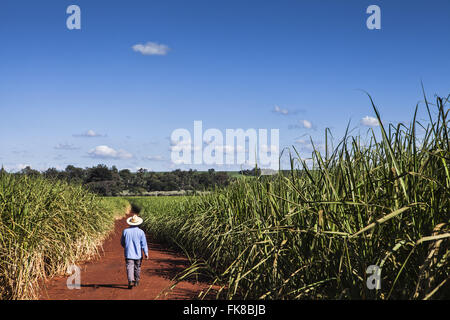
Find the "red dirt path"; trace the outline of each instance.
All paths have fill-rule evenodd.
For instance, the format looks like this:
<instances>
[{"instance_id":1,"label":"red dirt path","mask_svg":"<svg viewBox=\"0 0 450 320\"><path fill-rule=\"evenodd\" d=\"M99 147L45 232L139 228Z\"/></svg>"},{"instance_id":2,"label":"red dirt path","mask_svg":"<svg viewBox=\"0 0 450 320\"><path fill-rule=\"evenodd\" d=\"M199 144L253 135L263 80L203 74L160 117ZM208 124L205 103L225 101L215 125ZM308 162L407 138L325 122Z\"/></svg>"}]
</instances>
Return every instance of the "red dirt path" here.
<instances>
[{"instance_id":1,"label":"red dirt path","mask_svg":"<svg viewBox=\"0 0 450 320\"><path fill-rule=\"evenodd\" d=\"M127 281L123 249L120 244L120 239L123 229L127 228L126 217L116 221L114 230L103 245L103 252L100 258L93 261L87 262L79 265L81 269L81 288L69 290L66 285L67 277L55 277L45 282L41 287L41 300L142 300L165 299L198 299L199 292L208 290L209 284L200 282L189 282L185 281L178 283L174 289L168 289L173 283L171 279L189 265L188 260L182 255L161 245L148 241L149 253L149 260L142 260L140 285L130 290L127 286Z\"/></svg>"}]
</instances>

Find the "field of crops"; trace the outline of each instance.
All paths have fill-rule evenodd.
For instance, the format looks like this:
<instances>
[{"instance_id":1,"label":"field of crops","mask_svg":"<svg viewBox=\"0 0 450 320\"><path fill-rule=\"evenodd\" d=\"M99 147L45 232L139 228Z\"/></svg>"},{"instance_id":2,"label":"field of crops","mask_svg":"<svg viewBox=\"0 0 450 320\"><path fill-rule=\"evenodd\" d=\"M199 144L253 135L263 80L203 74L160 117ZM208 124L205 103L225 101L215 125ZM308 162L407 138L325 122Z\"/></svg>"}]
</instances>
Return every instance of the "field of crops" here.
<instances>
[{"instance_id":1,"label":"field of crops","mask_svg":"<svg viewBox=\"0 0 450 320\"><path fill-rule=\"evenodd\" d=\"M239 179L227 188L201 197L169 198L130 198L132 205L140 209L149 235L155 239L182 247L195 264L182 275L201 273L210 275L213 283L223 286L218 296L223 298L270 299L436 299L449 298L450 185L450 153L448 109L448 100L437 98L436 104L427 104L429 123L419 123L414 115L410 125L380 125L382 139L378 141L374 132L369 142L362 143L360 137L345 136L339 145L331 150L327 147L323 155L315 150L312 155L313 165L308 165L293 151L290 174L248 179ZM381 267L381 287L377 290L369 290L366 282L369 275L365 272L371 264ZM379 122L380 117L374 105Z\"/></svg>"},{"instance_id":2,"label":"field of crops","mask_svg":"<svg viewBox=\"0 0 450 320\"><path fill-rule=\"evenodd\" d=\"M65 274L67 267L75 262L88 259L97 254L97 247L113 227L115 218L124 215L130 205L125 199L115 198L103 199L87 191L83 187L69 184L62 182L24 176L16 176L0 172L0 299L36 299L39 294L38 284L40 280L51 276Z\"/></svg>"},{"instance_id":3,"label":"field of crops","mask_svg":"<svg viewBox=\"0 0 450 320\"><path fill-rule=\"evenodd\" d=\"M426 104L429 120L424 124L416 120L417 108L410 125L383 125L375 105L374 110L380 123L381 139L373 132L367 143L360 137L346 135L338 145L331 149L328 142L324 153L314 150L311 162L307 164L295 150L291 150L291 170L275 175L237 179L227 187L210 193L193 196L102 198L91 193L81 186L32 176L10 174L0 171L0 299L31 299L39 297L39 280L66 273L67 266L96 256L98 247L112 229L115 219L123 215L131 205L144 219L144 227L151 239L181 248L192 262L192 266L179 275L179 280L199 274L208 276L212 284L219 286L217 298L272 299L448 299L450 290L450 156L448 99L437 98L435 104ZM368 268L371 264L381 268L381 283L378 291L367 288Z\"/></svg>"}]
</instances>

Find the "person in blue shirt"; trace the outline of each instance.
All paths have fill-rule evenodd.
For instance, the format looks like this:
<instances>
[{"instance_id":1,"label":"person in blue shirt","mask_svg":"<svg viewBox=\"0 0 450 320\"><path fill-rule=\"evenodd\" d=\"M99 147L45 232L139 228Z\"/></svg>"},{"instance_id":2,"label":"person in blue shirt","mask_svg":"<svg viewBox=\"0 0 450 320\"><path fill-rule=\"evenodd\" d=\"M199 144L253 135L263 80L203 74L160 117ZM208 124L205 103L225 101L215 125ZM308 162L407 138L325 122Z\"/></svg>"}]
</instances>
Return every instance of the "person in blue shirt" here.
<instances>
[{"instance_id":1,"label":"person in blue shirt","mask_svg":"<svg viewBox=\"0 0 450 320\"><path fill-rule=\"evenodd\" d=\"M121 239L121 244L124 249L124 251L128 282L128 288L131 289L135 286L139 285L142 260L142 251L144 251L145 259L148 260L148 248L145 233L138 227L144 220L136 215L134 215L127 219L127 223L131 226L123 231Z\"/></svg>"}]
</instances>

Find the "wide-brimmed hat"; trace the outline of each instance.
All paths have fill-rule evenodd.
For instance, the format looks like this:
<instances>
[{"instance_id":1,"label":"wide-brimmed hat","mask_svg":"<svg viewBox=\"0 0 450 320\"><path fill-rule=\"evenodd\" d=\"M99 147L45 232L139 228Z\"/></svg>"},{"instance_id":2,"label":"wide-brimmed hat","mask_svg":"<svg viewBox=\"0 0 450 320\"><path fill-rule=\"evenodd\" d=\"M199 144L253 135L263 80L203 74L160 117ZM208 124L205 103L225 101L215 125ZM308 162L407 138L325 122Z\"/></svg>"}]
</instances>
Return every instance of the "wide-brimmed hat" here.
<instances>
[{"instance_id":1,"label":"wide-brimmed hat","mask_svg":"<svg viewBox=\"0 0 450 320\"><path fill-rule=\"evenodd\" d=\"M126 220L128 224L132 226L136 226L142 224L143 221L144 220L136 215L133 215L133 216L129 218Z\"/></svg>"}]
</instances>

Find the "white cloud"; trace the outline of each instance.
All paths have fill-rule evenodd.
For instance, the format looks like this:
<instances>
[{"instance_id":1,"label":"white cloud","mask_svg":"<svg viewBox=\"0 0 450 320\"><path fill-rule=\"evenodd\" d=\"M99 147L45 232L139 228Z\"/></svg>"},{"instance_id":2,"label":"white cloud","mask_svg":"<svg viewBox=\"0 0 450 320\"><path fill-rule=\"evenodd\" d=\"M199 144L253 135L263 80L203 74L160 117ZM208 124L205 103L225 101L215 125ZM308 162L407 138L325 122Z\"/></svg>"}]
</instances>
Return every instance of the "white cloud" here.
<instances>
[{"instance_id":1,"label":"white cloud","mask_svg":"<svg viewBox=\"0 0 450 320\"><path fill-rule=\"evenodd\" d=\"M170 150L174 152L180 152L186 150L186 151L190 151L192 148L192 141L189 139L190 140L173 141L172 139L171 143Z\"/></svg>"},{"instance_id":2,"label":"white cloud","mask_svg":"<svg viewBox=\"0 0 450 320\"><path fill-rule=\"evenodd\" d=\"M313 145L312 145L310 140L300 139L296 139L295 142L296 143L302 146L300 150L304 151L308 151L309 152L314 150L314 149Z\"/></svg>"},{"instance_id":3,"label":"white cloud","mask_svg":"<svg viewBox=\"0 0 450 320\"><path fill-rule=\"evenodd\" d=\"M192 145L192 140L190 139L183 139L181 140L171 140L171 146L175 146L180 145L178 146Z\"/></svg>"},{"instance_id":4,"label":"white cloud","mask_svg":"<svg viewBox=\"0 0 450 320\"><path fill-rule=\"evenodd\" d=\"M372 127L379 126L379 124L378 119L377 119L373 117L367 116L361 119L361 124L365 126L369 126Z\"/></svg>"},{"instance_id":5,"label":"white cloud","mask_svg":"<svg viewBox=\"0 0 450 320\"><path fill-rule=\"evenodd\" d=\"M309 143L310 142L304 139L296 139L295 142L296 143L300 144L305 145Z\"/></svg>"},{"instance_id":6,"label":"white cloud","mask_svg":"<svg viewBox=\"0 0 450 320\"><path fill-rule=\"evenodd\" d=\"M88 152L88 155L93 158L110 159L129 159L133 157L133 155L127 151L121 150L116 151L116 150L112 148L105 145L101 145L96 147Z\"/></svg>"},{"instance_id":7,"label":"white cloud","mask_svg":"<svg viewBox=\"0 0 450 320\"><path fill-rule=\"evenodd\" d=\"M145 44L137 44L132 47L133 51L139 52L144 55L166 55L167 53L170 49L167 45L155 43L156 42L148 42Z\"/></svg>"},{"instance_id":8,"label":"white cloud","mask_svg":"<svg viewBox=\"0 0 450 320\"><path fill-rule=\"evenodd\" d=\"M269 145L271 146L265 145L261 145L260 148L261 151L267 153L278 152L278 147L275 145Z\"/></svg>"},{"instance_id":9,"label":"white cloud","mask_svg":"<svg viewBox=\"0 0 450 320\"><path fill-rule=\"evenodd\" d=\"M72 144L66 143L61 143L59 144L58 145L54 147L54 149L61 150L76 150L80 149Z\"/></svg>"},{"instance_id":10,"label":"white cloud","mask_svg":"<svg viewBox=\"0 0 450 320\"><path fill-rule=\"evenodd\" d=\"M97 133L93 130L89 130L84 133L80 134L75 134L72 136L77 137L89 137L87 138L96 137L104 137L107 135L104 135Z\"/></svg>"},{"instance_id":11,"label":"white cloud","mask_svg":"<svg viewBox=\"0 0 450 320\"><path fill-rule=\"evenodd\" d=\"M307 120L299 120L299 122L300 124L289 125L288 129L290 130L293 129L302 129L304 128L309 129L313 128L313 125L311 121Z\"/></svg>"},{"instance_id":12,"label":"white cloud","mask_svg":"<svg viewBox=\"0 0 450 320\"><path fill-rule=\"evenodd\" d=\"M188 140L183 140L177 141L171 140L171 142L170 151L177 152L185 151L188 152L192 151L196 151L200 150L202 146L193 146L193 143L191 139L186 139Z\"/></svg>"},{"instance_id":13,"label":"white cloud","mask_svg":"<svg viewBox=\"0 0 450 320\"><path fill-rule=\"evenodd\" d=\"M89 130L86 132L86 136L93 137L99 136L99 134L92 130Z\"/></svg>"},{"instance_id":14,"label":"white cloud","mask_svg":"<svg viewBox=\"0 0 450 320\"><path fill-rule=\"evenodd\" d=\"M288 109L285 109L281 108L277 105L275 105L274 110L275 113L279 113L284 115L288 115L289 113Z\"/></svg>"},{"instance_id":15,"label":"white cloud","mask_svg":"<svg viewBox=\"0 0 450 320\"><path fill-rule=\"evenodd\" d=\"M314 151L314 148L319 151L322 152L325 150L325 144L323 143L318 142L314 142L314 145L312 144L310 140L303 139L299 138L300 139L296 139L294 142L302 146L300 150L307 152L311 152Z\"/></svg>"},{"instance_id":16,"label":"white cloud","mask_svg":"<svg viewBox=\"0 0 450 320\"><path fill-rule=\"evenodd\" d=\"M312 128L312 123L310 121L306 120L300 120L300 122L303 126L304 127L308 129Z\"/></svg>"}]
</instances>

